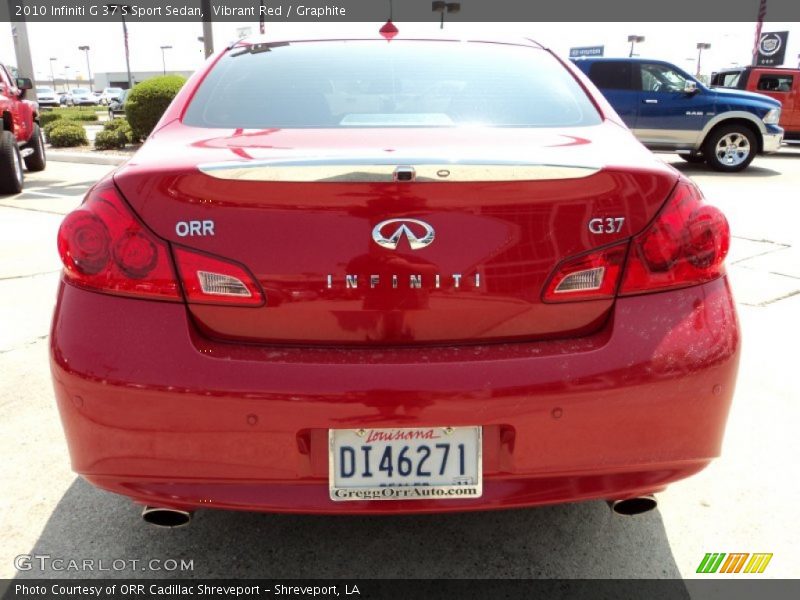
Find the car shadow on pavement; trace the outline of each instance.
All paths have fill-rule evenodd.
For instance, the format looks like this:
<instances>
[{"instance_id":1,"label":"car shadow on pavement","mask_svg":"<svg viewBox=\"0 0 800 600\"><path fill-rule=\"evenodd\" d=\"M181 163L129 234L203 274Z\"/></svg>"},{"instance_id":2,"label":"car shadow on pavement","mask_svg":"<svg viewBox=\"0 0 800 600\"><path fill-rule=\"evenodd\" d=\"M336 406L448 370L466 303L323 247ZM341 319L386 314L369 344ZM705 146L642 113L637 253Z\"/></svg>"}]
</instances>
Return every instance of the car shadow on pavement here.
<instances>
[{"instance_id":1,"label":"car shadow on pavement","mask_svg":"<svg viewBox=\"0 0 800 600\"><path fill-rule=\"evenodd\" d=\"M731 178L758 178L782 176L781 172L752 164L743 171L732 173L727 173L716 171L704 163L697 164L689 163L680 159L676 161L668 161L669 164L686 175L701 174L705 176Z\"/></svg>"},{"instance_id":2,"label":"car shadow on pavement","mask_svg":"<svg viewBox=\"0 0 800 600\"><path fill-rule=\"evenodd\" d=\"M633 518L614 515L603 501L529 509L429 515L366 516L325 516L261 514L226 511L200 511L188 527L166 531L141 522L139 512L129 500L95 489L81 479L76 479L58 504L30 553L68 560L101 559L106 570L83 571L44 569L34 559L31 570L17 571L18 578L59 577L318 578L680 578L658 510ZM147 562L156 558L166 568L168 560L193 562L191 571L146 570ZM132 568L130 560L140 561Z\"/></svg>"}]
</instances>

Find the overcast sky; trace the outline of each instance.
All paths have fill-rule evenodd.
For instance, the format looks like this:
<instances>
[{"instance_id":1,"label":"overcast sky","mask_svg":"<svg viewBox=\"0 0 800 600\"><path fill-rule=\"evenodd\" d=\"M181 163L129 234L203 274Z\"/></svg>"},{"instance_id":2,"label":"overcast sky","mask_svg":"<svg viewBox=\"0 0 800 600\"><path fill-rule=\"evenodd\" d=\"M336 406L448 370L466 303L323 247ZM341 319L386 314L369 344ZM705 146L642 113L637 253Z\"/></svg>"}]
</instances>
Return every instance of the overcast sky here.
<instances>
[{"instance_id":1,"label":"overcast sky","mask_svg":"<svg viewBox=\"0 0 800 600\"><path fill-rule=\"evenodd\" d=\"M753 23L484 23L445 24L446 30L469 32L497 31L509 36L526 35L567 56L571 46L605 45L605 56L628 56L629 45L626 41L628 34L644 35L647 40L636 49L641 55L670 61L693 73L696 68L696 42L710 42L713 48L703 53L702 65L704 73L738 64L749 64L755 28ZM50 79L50 57L56 57L55 77L64 76L66 66L72 79L77 72L86 78L86 61L78 46L89 44L92 71L125 71L121 23L29 23L28 28L36 76L40 81ZM196 40L202 33L201 23L130 23L129 32L132 71L156 71L162 69L160 45L169 45L174 47L166 53L168 70L194 70L203 63L202 44ZM267 23L267 33L280 36L311 32L327 36L369 30L370 24L328 23L278 23ZM785 66L797 67L800 50L800 23L765 23L764 31L790 30ZM258 22L245 23L214 23L215 48L219 48L236 37L238 28L251 27L254 33L258 31ZM16 64L11 36L9 23L0 23L0 62ZM438 30L438 23L398 24L401 30L411 29L421 32Z\"/></svg>"}]
</instances>

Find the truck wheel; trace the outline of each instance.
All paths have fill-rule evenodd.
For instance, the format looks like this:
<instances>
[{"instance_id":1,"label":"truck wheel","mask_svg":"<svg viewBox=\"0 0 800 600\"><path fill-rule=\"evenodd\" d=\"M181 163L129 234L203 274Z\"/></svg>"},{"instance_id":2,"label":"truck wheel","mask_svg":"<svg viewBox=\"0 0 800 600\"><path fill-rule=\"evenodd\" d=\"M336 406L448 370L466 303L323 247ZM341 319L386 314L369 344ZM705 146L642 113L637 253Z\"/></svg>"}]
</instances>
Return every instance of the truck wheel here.
<instances>
[{"instance_id":1,"label":"truck wheel","mask_svg":"<svg viewBox=\"0 0 800 600\"><path fill-rule=\"evenodd\" d=\"M15 194L22 192L23 182L23 172L22 161L15 137L10 131L0 131L0 193L7 194Z\"/></svg>"},{"instance_id":2,"label":"truck wheel","mask_svg":"<svg viewBox=\"0 0 800 600\"><path fill-rule=\"evenodd\" d=\"M700 164L706 162L706 159L704 155L701 155L693 153L691 154L679 154L680 158L689 163L694 164Z\"/></svg>"},{"instance_id":3,"label":"truck wheel","mask_svg":"<svg viewBox=\"0 0 800 600\"><path fill-rule=\"evenodd\" d=\"M44 143L41 130L38 124L34 124L33 133L27 147L34 150L34 153L24 159L25 167L31 172L41 171L45 169L46 165L46 159Z\"/></svg>"},{"instance_id":4,"label":"truck wheel","mask_svg":"<svg viewBox=\"0 0 800 600\"><path fill-rule=\"evenodd\" d=\"M703 151L709 165L716 170L726 172L736 172L745 169L755 157L757 150L757 139L751 130L745 126L733 124L719 127L711 132L705 141Z\"/></svg>"}]
</instances>

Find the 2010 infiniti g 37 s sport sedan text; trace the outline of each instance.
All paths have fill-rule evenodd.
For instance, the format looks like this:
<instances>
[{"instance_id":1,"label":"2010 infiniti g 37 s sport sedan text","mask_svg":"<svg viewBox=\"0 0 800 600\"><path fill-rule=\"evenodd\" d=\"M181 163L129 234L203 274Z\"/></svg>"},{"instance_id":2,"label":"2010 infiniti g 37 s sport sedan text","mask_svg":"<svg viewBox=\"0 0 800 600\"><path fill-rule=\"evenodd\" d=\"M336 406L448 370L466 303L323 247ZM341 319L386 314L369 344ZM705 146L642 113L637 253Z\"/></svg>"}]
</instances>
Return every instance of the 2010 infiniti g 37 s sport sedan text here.
<instances>
[{"instance_id":1,"label":"2010 infiniti g 37 s sport sedan text","mask_svg":"<svg viewBox=\"0 0 800 600\"><path fill-rule=\"evenodd\" d=\"M196 508L333 513L425 512L517 507L591 499L621 501L619 512L636 512L653 506L651 494L700 470L718 455L735 382L739 348L738 319L722 264L730 242L727 222L694 185L641 147L589 81L574 67L533 42L384 39L241 41L217 55L185 85L138 154L95 186L61 225L57 244L65 267L52 329L51 356L55 391L75 470L92 483L146 505L145 518L161 525L182 525Z\"/></svg>"}]
</instances>

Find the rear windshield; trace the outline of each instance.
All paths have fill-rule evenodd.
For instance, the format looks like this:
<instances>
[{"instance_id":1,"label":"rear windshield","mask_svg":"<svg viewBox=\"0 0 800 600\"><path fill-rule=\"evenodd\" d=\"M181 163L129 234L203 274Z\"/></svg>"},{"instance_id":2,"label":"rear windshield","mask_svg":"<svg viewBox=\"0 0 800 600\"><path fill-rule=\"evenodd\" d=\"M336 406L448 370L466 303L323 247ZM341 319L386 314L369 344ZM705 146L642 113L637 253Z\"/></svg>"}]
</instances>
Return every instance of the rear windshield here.
<instances>
[{"instance_id":1,"label":"rear windshield","mask_svg":"<svg viewBox=\"0 0 800 600\"><path fill-rule=\"evenodd\" d=\"M192 126L226 128L344 128L367 127L443 127L469 125L508 127L556 127L593 125L601 122L597 110L569 72L545 50L517 46L481 43L395 41L387 42L361 41L264 44L234 49L221 59L204 80L185 113L184 123Z\"/></svg>"}]
</instances>

